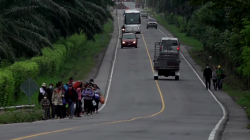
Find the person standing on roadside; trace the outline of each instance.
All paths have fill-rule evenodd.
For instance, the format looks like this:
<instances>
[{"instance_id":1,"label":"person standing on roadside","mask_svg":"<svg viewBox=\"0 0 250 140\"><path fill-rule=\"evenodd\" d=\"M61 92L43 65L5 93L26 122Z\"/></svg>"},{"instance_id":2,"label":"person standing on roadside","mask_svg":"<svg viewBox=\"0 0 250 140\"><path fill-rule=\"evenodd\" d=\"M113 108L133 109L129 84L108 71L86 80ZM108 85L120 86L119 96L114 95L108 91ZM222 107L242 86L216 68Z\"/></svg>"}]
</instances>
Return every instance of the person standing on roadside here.
<instances>
[{"instance_id":1,"label":"person standing on roadside","mask_svg":"<svg viewBox=\"0 0 250 140\"><path fill-rule=\"evenodd\" d=\"M91 87L91 84L88 84L87 88L83 91L82 90L82 94L84 98L84 110L86 111L85 115L92 115L92 109L93 111L92 105L93 107L92 102L94 95L94 93Z\"/></svg>"},{"instance_id":2,"label":"person standing on roadside","mask_svg":"<svg viewBox=\"0 0 250 140\"><path fill-rule=\"evenodd\" d=\"M72 77L70 77L68 84L73 86L73 83L74 81Z\"/></svg>"},{"instance_id":3,"label":"person standing on roadside","mask_svg":"<svg viewBox=\"0 0 250 140\"><path fill-rule=\"evenodd\" d=\"M54 88L53 90L53 85L51 82L49 85L49 88L46 89L47 97L50 102L50 105L48 109L48 118L54 118L54 113L55 115L54 110L52 103L52 96ZM52 111L52 115L51 113Z\"/></svg>"},{"instance_id":4,"label":"person standing on roadside","mask_svg":"<svg viewBox=\"0 0 250 140\"><path fill-rule=\"evenodd\" d=\"M62 84L58 83L57 84L57 88L54 89L52 96L52 104L55 106L56 118L60 118L61 120L62 116L62 108L63 102L62 98L64 97L64 93L65 93L63 89L62 88Z\"/></svg>"},{"instance_id":5,"label":"person standing on roadside","mask_svg":"<svg viewBox=\"0 0 250 140\"><path fill-rule=\"evenodd\" d=\"M216 70L217 78L218 90L222 90L222 84L224 76L224 74L223 70L222 70L220 65L219 64L217 71Z\"/></svg>"},{"instance_id":6,"label":"person standing on roadside","mask_svg":"<svg viewBox=\"0 0 250 140\"><path fill-rule=\"evenodd\" d=\"M47 120L48 118L48 110L50 106L50 102L47 98L47 94L44 95L44 99L42 99L40 103L42 107L42 108L44 111L44 118L42 119Z\"/></svg>"},{"instance_id":7,"label":"person standing on roadside","mask_svg":"<svg viewBox=\"0 0 250 140\"><path fill-rule=\"evenodd\" d=\"M74 112L74 105L78 98L78 96L76 90L71 86L73 85L69 85L69 89L67 90L65 96L66 94L65 99L66 97L66 103L67 101L70 111L70 117L68 118L73 118Z\"/></svg>"},{"instance_id":8,"label":"person standing on roadside","mask_svg":"<svg viewBox=\"0 0 250 140\"><path fill-rule=\"evenodd\" d=\"M75 115L78 117L82 117L80 116L81 110L81 104L82 106L81 101L82 97L81 92L82 94L81 89L81 87L78 87L76 90L78 97L76 103L76 108L75 113L76 111Z\"/></svg>"},{"instance_id":9,"label":"person standing on roadside","mask_svg":"<svg viewBox=\"0 0 250 140\"><path fill-rule=\"evenodd\" d=\"M94 106L94 112L98 114L99 105L101 93L100 92L100 88L99 90L96 84L94 84L94 99L96 103L96 106Z\"/></svg>"},{"instance_id":10,"label":"person standing on roadside","mask_svg":"<svg viewBox=\"0 0 250 140\"><path fill-rule=\"evenodd\" d=\"M40 103L46 93L46 83L43 83L41 88L39 90L38 100L39 102Z\"/></svg>"},{"instance_id":11,"label":"person standing on roadside","mask_svg":"<svg viewBox=\"0 0 250 140\"><path fill-rule=\"evenodd\" d=\"M214 67L214 69L212 73L212 77L213 81L214 90L217 90L217 77L216 70L217 72L217 67Z\"/></svg>"},{"instance_id":12,"label":"person standing on roadside","mask_svg":"<svg viewBox=\"0 0 250 140\"><path fill-rule=\"evenodd\" d=\"M211 86L212 72L212 71L208 64L207 64L205 69L203 73L203 78L205 78L206 88L207 90L209 88L210 90Z\"/></svg>"}]
</instances>

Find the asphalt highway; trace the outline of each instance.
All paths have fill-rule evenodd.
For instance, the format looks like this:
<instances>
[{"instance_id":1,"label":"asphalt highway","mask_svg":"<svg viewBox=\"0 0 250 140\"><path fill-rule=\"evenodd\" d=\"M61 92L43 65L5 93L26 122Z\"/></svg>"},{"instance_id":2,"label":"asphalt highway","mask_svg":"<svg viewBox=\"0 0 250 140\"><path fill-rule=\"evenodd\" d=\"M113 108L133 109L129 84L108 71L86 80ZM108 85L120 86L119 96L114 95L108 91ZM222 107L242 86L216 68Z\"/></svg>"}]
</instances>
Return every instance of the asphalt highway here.
<instances>
[{"instance_id":1,"label":"asphalt highway","mask_svg":"<svg viewBox=\"0 0 250 140\"><path fill-rule=\"evenodd\" d=\"M160 77L156 82L153 78L152 66L150 62L154 52L154 43L160 40L164 35L161 31L153 28L146 29L146 19L142 19L142 34L138 34L139 39L138 48L121 48L119 43L115 57L115 64L111 71L112 77L110 86L106 95L108 95L107 102L100 112L100 114L96 114L92 116L71 119L57 120L53 120L34 123L28 123L8 125L0 125L0 140L21 140L25 139L30 140L57 140L82 139L95 140L99 139L106 140L198 140L208 140L210 134L217 124L223 115L222 109L211 95L205 88L197 77L193 70L182 57L181 61L180 80L175 82L174 77ZM119 18L119 25L116 29L121 28L122 24L122 10L118 10ZM102 76L99 71L98 81L109 81ZM129 8L134 8L133 2L126 3ZM110 46L116 47L116 42L112 40ZM118 32L112 39L117 40ZM108 68L103 68L107 65L102 65L103 69L110 69ZM111 63L104 60L104 63Z\"/></svg>"}]
</instances>

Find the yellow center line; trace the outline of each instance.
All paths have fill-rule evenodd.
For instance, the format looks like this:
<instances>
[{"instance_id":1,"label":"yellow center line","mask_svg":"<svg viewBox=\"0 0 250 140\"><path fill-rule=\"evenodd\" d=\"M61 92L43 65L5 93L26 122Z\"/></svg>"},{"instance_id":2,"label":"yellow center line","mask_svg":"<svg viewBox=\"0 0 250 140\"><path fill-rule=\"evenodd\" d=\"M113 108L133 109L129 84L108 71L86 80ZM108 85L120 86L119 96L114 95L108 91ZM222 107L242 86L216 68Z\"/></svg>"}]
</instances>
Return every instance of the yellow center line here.
<instances>
[{"instance_id":1,"label":"yellow center line","mask_svg":"<svg viewBox=\"0 0 250 140\"><path fill-rule=\"evenodd\" d=\"M123 120L114 121L101 123L85 125L83 126L76 127L65 129L58 130L49 132L45 132L32 135L22 137L13 139L11 140L21 140L30 138L38 136L50 134L55 133L67 131L72 130L83 127L91 126L95 126L99 125L98 126L102 125L115 124L125 122L129 122L134 121L140 119L150 118L155 116L163 112L165 108L165 104L164 100L163 95L159 86L158 82L155 80L156 85L161 98L162 106L161 110L156 113L153 114L148 116L136 117L131 119ZM145 48L147 52L147 56L148 55L151 66L152 72L154 73L153 65L151 57L149 53L149 51L145 40L143 34L141 34L143 39L144 45L145 43Z\"/></svg>"}]
</instances>

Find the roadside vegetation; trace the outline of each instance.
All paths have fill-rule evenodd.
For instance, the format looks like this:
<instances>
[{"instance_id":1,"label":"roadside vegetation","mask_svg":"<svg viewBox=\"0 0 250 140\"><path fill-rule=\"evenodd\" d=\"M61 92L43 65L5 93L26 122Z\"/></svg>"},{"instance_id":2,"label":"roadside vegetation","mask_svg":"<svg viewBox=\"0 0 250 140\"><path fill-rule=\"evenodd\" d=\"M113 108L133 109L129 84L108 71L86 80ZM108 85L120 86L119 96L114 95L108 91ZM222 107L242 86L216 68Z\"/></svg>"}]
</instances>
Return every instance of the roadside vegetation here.
<instances>
[{"instance_id":1,"label":"roadside vegetation","mask_svg":"<svg viewBox=\"0 0 250 140\"><path fill-rule=\"evenodd\" d=\"M250 30L250 10L246 10L250 8L250 0L242 1L233 0L229 1L213 0L205 0L201 1L197 0L147 0L148 9L158 21L162 25L173 34L180 39L181 42L189 46L188 49L190 54L198 64L204 67L208 63L211 65L216 66L221 65L226 74L223 89L240 105L245 108L248 116L250 119L250 48L249 44ZM211 60L208 60L209 56L213 56Z\"/></svg>"},{"instance_id":2,"label":"roadside vegetation","mask_svg":"<svg viewBox=\"0 0 250 140\"><path fill-rule=\"evenodd\" d=\"M105 50L109 43L113 29L113 17L108 9L109 6L113 6L113 2L109 0L96 1L94 0L76 0L70 1L48 0L24 0L20 1L8 0L0 0L0 107L28 104L28 97L21 91L19 87L26 79L30 77L36 81L39 86L44 82L48 84L60 81L67 82L69 77L73 77L77 80L83 80L95 65L95 58L101 52ZM24 110L8 109L4 111L0 111L0 124L9 123L33 121L42 119L42 115L38 101L38 92L31 96L31 104L35 104L36 108L30 111Z\"/></svg>"}]
</instances>

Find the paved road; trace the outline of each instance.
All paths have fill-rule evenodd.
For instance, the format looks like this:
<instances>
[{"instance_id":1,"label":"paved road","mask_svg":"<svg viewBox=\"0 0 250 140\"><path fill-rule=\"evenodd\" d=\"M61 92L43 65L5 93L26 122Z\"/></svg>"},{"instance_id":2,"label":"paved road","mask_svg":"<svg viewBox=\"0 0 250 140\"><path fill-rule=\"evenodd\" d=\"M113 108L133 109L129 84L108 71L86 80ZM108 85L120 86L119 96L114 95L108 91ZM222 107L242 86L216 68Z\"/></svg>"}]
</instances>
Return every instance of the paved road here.
<instances>
[{"instance_id":1,"label":"paved road","mask_svg":"<svg viewBox=\"0 0 250 140\"><path fill-rule=\"evenodd\" d=\"M210 133L221 118L223 114L221 108L201 83L187 63L182 58L180 80L176 81L171 78L160 77L158 81L153 81L153 75L147 50L148 50L150 57L153 57L154 42L159 41L163 35L159 30L153 29L146 29L145 19L143 19L142 30L142 34L138 35L139 39L138 48L126 48L124 49L118 48L116 60L112 77L112 81L109 92L108 102L102 110L100 114L87 117L78 118L43 122L26 124L19 124L0 126L0 139L3 140L18 138L14 140L26 139L31 140L46 140L58 139L62 140L77 139L83 139L94 140L98 139L117 140L143 140L150 139L159 140L163 139L174 140L207 140ZM119 10L120 17L118 22L122 24L122 11ZM134 9L134 4L130 3L127 6ZM114 44L110 46L115 46L115 42Z\"/></svg>"}]
</instances>

